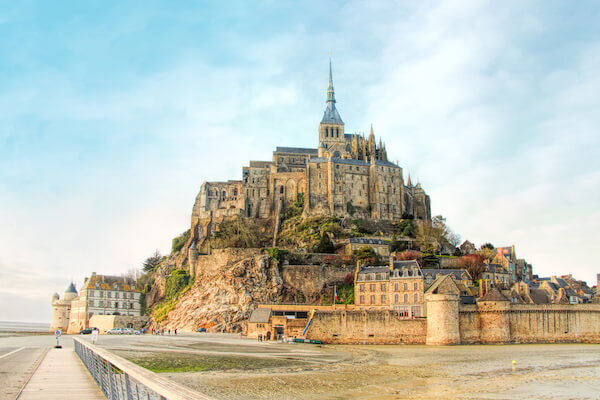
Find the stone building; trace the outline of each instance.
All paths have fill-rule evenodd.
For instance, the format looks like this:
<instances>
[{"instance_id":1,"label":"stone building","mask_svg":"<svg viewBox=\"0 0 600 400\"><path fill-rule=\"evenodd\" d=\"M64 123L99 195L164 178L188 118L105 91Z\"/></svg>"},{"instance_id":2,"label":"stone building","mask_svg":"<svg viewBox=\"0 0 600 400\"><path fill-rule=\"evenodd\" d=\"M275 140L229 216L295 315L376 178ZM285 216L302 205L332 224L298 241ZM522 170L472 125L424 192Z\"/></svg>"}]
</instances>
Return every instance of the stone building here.
<instances>
[{"instance_id":1,"label":"stone building","mask_svg":"<svg viewBox=\"0 0 600 400\"><path fill-rule=\"evenodd\" d=\"M320 215L357 216L376 219L399 220L403 214L422 220L431 220L430 198L419 183L413 185L409 179L405 183L402 169L399 165L388 160L387 148L380 138L377 143L372 126L368 138L358 133L348 133L337 109L330 64L329 84L325 111L318 128L317 148L276 147L272 161L252 161L242 169L242 179L219 182L204 182L196 198L192 213L192 224L200 238L210 233L213 223L217 223L227 217L244 216L255 218L273 218L286 205L301 199L304 215Z\"/></svg>"},{"instance_id":2,"label":"stone building","mask_svg":"<svg viewBox=\"0 0 600 400\"><path fill-rule=\"evenodd\" d=\"M71 309L71 303L78 295L77 291L73 283L71 283L65 291L62 301L57 293L54 293L52 297L52 320L49 331L53 332L58 329L66 332L69 325L69 317Z\"/></svg>"},{"instance_id":3,"label":"stone building","mask_svg":"<svg viewBox=\"0 0 600 400\"><path fill-rule=\"evenodd\" d=\"M60 328L70 333L76 333L80 330L89 327L89 321L92 316L109 315L118 315L136 317L141 317L141 300L142 296L141 289L136 287L135 280L130 278L104 275L97 275L94 271L90 278L86 278L78 295L72 283L66 291L63 300L59 300L58 295L54 294L52 303L53 315L50 331Z\"/></svg>"},{"instance_id":4,"label":"stone building","mask_svg":"<svg viewBox=\"0 0 600 400\"><path fill-rule=\"evenodd\" d=\"M355 294L355 306L359 309L373 309L384 308L397 310L399 316L405 318L424 317L424 283L423 274L417 262L413 260L403 261L391 261L389 266L380 267L374 266L357 267L354 290Z\"/></svg>"},{"instance_id":5,"label":"stone building","mask_svg":"<svg viewBox=\"0 0 600 400\"><path fill-rule=\"evenodd\" d=\"M347 243L345 247L345 252L347 255L351 255L362 247L366 246L372 248L377 255L381 257L388 258L390 254L390 243L382 239L358 237L349 238Z\"/></svg>"}]
</instances>

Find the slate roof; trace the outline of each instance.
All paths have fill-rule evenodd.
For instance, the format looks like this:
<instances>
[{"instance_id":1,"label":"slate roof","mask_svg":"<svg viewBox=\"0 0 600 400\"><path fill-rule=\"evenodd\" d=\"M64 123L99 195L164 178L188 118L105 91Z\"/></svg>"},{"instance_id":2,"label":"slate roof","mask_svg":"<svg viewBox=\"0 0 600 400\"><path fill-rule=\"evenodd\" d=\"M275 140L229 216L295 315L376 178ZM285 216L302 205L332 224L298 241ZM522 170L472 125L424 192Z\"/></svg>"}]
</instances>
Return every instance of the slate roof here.
<instances>
[{"instance_id":1,"label":"slate roof","mask_svg":"<svg viewBox=\"0 0 600 400\"><path fill-rule=\"evenodd\" d=\"M488 272L493 273L501 273L508 274L508 273L504 268L504 267L498 264L488 264L487 269Z\"/></svg>"},{"instance_id":2,"label":"slate roof","mask_svg":"<svg viewBox=\"0 0 600 400\"><path fill-rule=\"evenodd\" d=\"M438 294L438 289L442 282L444 282L447 278L455 288L459 294L460 290L456 285L449 275L441 275L436 278L436 279L432 285L424 292L427 294Z\"/></svg>"},{"instance_id":3,"label":"slate roof","mask_svg":"<svg viewBox=\"0 0 600 400\"><path fill-rule=\"evenodd\" d=\"M393 262L394 268L411 267L419 267L418 262L415 260L394 260Z\"/></svg>"},{"instance_id":4,"label":"slate roof","mask_svg":"<svg viewBox=\"0 0 600 400\"><path fill-rule=\"evenodd\" d=\"M380 239L367 238L359 237L354 237L349 239L349 243L369 244L380 245L389 245L389 243L384 240Z\"/></svg>"},{"instance_id":5,"label":"slate roof","mask_svg":"<svg viewBox=\"0 0 600 400\"><path fill-rule=\"evenodd\" d=\"M543 290L535 288L530 288L529 293L531 298L535 304L548 304L549 302L548 296L546 292Z\"/></svg>"},{"instance_id":6,"label":"slate roof","mask_svg":"<svg viewBox=\"0 0 600 400\"><path fill-rule=\"evenodd\" d=\"M256 308L252 313L250 316L249 321L251 323L268 323L271 315L271 309L269 308Z\"/></svg>"},{"instance_id":7,"label":"slate roof","mask_svg":"<svg viewBox=\"0 0 600 400\"><path fill-rule=\"evenodd\" d=\"M376 160L375 163L376 165L380 165L397 168L401 168L400 167L393 163L389 161L383 160Z\"/></svg>"},{"instance_id":8,"label":"slate roof","mask_svg":"<svg viewBox=\"0 0 600 400\"><path fill-rule=\"evenodd\" d=\"M502 295L499 290L495 288L491 288L489 292L479 299L480 303L482 301L509 301L506 297Z\"/></svg>"},{"instance_id":9,"label":"slate roof","mask_svg":"<svg viewBox=\"0 0 600 400\"><path fill-rule=\"evenodd\" d=\"M564 279L558 278L554 277L556 278L554 278L556 282L554 283L558 286L562 288L566 288L568 285Z\"/></svg>"},{"instance_id":10,"label":"slate roof","mask_svg":"<svg viewBox=\"0 0 600 400\"><path fill-rule=\"evenodd\" d=\"M135 285L135 280L127 277L118 276L102 275L97 275L93 274L89 279L87 279L82 288L91 289L112 290L116 290L130 292L141 292L141 288Z\"/></svg>"},{"instance_id":11,"label":"slate roof","mask_svg":"<svg viewBox=\"0 0 600 400\"><path fill-rule=\"evenodd\" d=\"M67 289L66 288L65 293L78 293L73 283L71 282Z\"/></svg>"},{"instance_id":12,"label":"slate roof","mask_svg":"<svg viewBox=\"0 0 600 400\"><path fill-rule=\"evenodd\" d=\"M309 154L314 155L318 154L318 149L308 148L286 147L278 147L280 146L276 147L276 153L282 153L303 154Z\"/></svg>"},{"instance_id":13,"label":"slate roof","mask_svg":"<svg viewBox=\"0 0 600 400\"><path fill-rule=\"evenodd\" d=\"M328 102L326 109L325 109L323 117L321 123L328 123L343 124L343 122L333 102Z\"/></svg>"},{"instance_id":14,"label":"slate roof","mask_svg":"<svg viewBox=\"0 0 600 400\"><path fill-rule=\"evenodd\" d=\"M428 269L423 269L423 274L426 276L429 272L435 280L437 278L438 274L445 275L453 275L455 279L460 280L464 279L460 276L464 273L468 274L467 275L467 279L471 279L471 277L466 269L432 269L426 268Z\"/></svg>"},{"instance_id":15,"label":"slate roof","mask_svg":"<svg viewBox=\"0 0 600 400\"><path fill-rule=\"evenodd\" d=\"M330 159L335 163L343 164L356 165L367 167L371 165L365 161L352 159L338 158L334 157ZM316 162L328 162L330 158L320 157L314 157L309 159L309 162L313 163Z\"/></svg>"}]
</instances>

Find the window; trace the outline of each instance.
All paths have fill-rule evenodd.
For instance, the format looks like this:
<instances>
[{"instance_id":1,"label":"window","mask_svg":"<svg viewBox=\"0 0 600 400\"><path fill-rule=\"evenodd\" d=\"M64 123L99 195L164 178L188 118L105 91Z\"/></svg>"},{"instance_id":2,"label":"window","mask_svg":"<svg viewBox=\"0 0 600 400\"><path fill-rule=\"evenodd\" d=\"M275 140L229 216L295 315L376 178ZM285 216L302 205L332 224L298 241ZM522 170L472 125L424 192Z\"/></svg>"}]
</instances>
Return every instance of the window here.
<instances>
[{"instance_id":1,"label":"window","mask_svg":"<svg viewBox=\"0 0 600 400\"><path fill-rule=\"evenodd\" d=\"M360 284L359 286L360 292L364 292L365 287L364 287L365 285L364 284Z\"/></svg>"},{"instance_id":2,"label":"window","mask_svg":"<svg viewBox=\"0 0 600 400\"><path fill-rule=\"evenodd\" d=\"M404 291L408 290L408 284L406 283L403 284Z\"/></svg>"},{"instance_id":3,"label":"window","mask_svg":"<svg viewBox=\"0 0 600 400\"><path fill-rule=\"evenodd\" d=\"M357 165L356 170L357 171L359 171L359 167Z\"/></svg>"},{"instance_id":4,"label":"window","mask_svg":"<svg viewBox=\"0 0 600 400\"><path fill-rule=\"evenodd\" d=\"M328 137L329 130L330 129L326 127L325 133L325 137Z\"/></svg>"},{"instance_id":5,"label":"window","mask_svg":"<svg viewBox=\"0 0 600 400\"><path fill-rule=\"evenodd\" d=\"M135 308L133 306L133 303L129 303L129 308L131 309Z\"/></svg>"},{"instance_id":6,"label":"window","mask_svg":"<svg viewBox=\"0 0 600 400\"><path fill-rule=\"evenodd\" d=\"M376 290L376 285L374 284L370 284L370 291L373 292Z\"/></svg>"},{"instance_id":7,"label":"window","mask_svg":"<svg viewBox=\"0 0 600 400\"><path fill-rule=\"evenodd\" d=\"M408 294L404 294L404 303L408 303Z\"/></svg>"},{"instance_id":8,"label":"window","mask_svg":"<svg viewBox=\"0 0 600 400\"><path fill-rule=\"evenodd\" d=\"M409 308L407 307L397 307L397 314L399 318L408 318L409 316Z\"/></svg>"},{"instance_id":9,"label":"window","mask_svg":"<svg viewBox=\"0 0 600 400\"><path fill-rule=\"evenodd\" d=\"M385 283L382 283L381 286L381 291L385 291L386 290L386 286Z\"/></svg>"},{"instance_id":10,"label":"window","mask_svg":"<svg viewBox=\"0 0 600 400\"><path fill-rule=\"evenodd\" d=\"M400 284L396 283L394 285L394 290L397 291L399 290L399 285Z\"/></svg>"},{"instance_id":11,"label":"window","mask_svg":"<svg viewBox=\"0 0 600 400\"><path fill-rule=\"evenodd\" d=\"M339 128L336 128L336 137L339 137Z\"/></svg>"},{"instance_id":12,"label":"window","mask_svg":"<svg viewBox=\"0 0 600 400\"><path fill-rule=\"evenodd\" d=\"M386 300L386 296L385 295L381 295L381 303L384 304L385 304Z\"/></svg>"},{"instance_id":13,"label":"window","mask_svg":"<svg viewBox=\"0 0 600 400\"><path fill-rule=\"evenodd\" d=\"M320 169L320 163L317 163L316 166L317 169Z\"/></svg>"},{"instance_id":14,"label":"window","mask_svg":"<svg viewBox=\"0 0 600 400\"><path fill-rule=\"evenodd\" d=\"M109 292L108 291L107 298L111 298L111 294L113 293Z\"/></svg>"},{"instance_id":15,"label":"window","mask_svg":"<svg viewBox=\"0 0 600 400\"><path fill-rule=\"evenodd\" d=\"M336 169L339 169L339 165L336 165Z\"/></svg>"},{"instance_id":16,"label":"window","mask_svg":"<svg viewBox=\"0 0 600 400\"><path fill-rule=\"evenodd\" d=\"M416 292L414 295L414 301L415 303L419 302L419 296Z\"/></svg>"},{"instance_id":17,"label":"window","mask_svg":"<svg viewBox=\"0 0 600 400\"><path fill-rule=\"evenodd\" d=\"M421 307L419 306L412 306L411 308L412 316L415 317L420 317L422 316Z\"/></svg>"},{"instance_id":18,"label":"window","mask_svg":"<svg viewBox=\"0 0 600 400\"><path fill-rule=\"evenodd\" d=\"M413 286L414 286L414 290L418 290L418 284L416 281Z\"/></svg>"},{"instance_id":19,"label":"window","mask_svg":"<svg viewBox=\"0 0 600 400\"><path fill-rule=\"evenodd\" d=\"M361 295L360 298L360 303L363 304L364 304L364 299L365 301L364 296L365 295Z\"/></svg>"},{"instance_id":20,"label":"window","mask_svg":"<svg viewBox=\"0 0 600 400\"><path fill-rule=\"evenodd\" d=\"M130 293L130 299L134 299L134 294L132 293Z\"/></svg>"},{"instance_id":21,"label":"window","mask_svg":"<svg viewBox=\"0 0 600 400\"><path fill-rule=\"evenodd\" d=\"M92 307L94 307L94 301L92 300L89 301L89 306Z\"/></svg>"}]
</instances>

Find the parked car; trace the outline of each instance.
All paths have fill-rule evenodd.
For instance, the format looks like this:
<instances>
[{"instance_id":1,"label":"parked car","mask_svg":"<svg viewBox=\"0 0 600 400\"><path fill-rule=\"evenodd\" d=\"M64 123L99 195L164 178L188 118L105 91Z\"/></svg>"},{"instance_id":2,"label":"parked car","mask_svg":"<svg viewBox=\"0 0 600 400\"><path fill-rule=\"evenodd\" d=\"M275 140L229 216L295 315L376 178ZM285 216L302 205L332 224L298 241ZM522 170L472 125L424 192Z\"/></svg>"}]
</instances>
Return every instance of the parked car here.
<instances>
[{"instance_id":1,"label":"parked car","mask_svg":"<svg viewBox=\"0 0 600 400\"><path fill-rule=\"evenodd\" d=\"M137 335L141 334L141 332L132 328L124 328L123 331L124 334L126 334L133 335L131 334Z\"/></svg>"},{"instance_id":2,"label":"parked car","mask_svg":"<svg viewBox=\"0 0 600 400\"><path fill-rule=\"evenodd\" d=\"M92 332L92 328L86 328L81 330L80 329L79 334L83 335L87 334L91 334Z\"/></svg>"},{"instance_id":3,"label":"parked car","mask_svg":"<svg viewBox=\"0 0 600 400\"><path fill-rule=\"evenodd\" d=\"M120 335L124 333L124 332L122 328L113 328L108 331L107 330L107 334L116 334Z\"/></svg>"},{"instance_id":4,"label":"parked car","mask_svg":"<svg viewBox=\"0 0 600 400\"><path fill-rule=\"evenodd\" d=\"M201 327L197 329L196 332L202 332L200 333L204 332L207 332L206 329L207 328Z\"/></svg>"}]
</instances>

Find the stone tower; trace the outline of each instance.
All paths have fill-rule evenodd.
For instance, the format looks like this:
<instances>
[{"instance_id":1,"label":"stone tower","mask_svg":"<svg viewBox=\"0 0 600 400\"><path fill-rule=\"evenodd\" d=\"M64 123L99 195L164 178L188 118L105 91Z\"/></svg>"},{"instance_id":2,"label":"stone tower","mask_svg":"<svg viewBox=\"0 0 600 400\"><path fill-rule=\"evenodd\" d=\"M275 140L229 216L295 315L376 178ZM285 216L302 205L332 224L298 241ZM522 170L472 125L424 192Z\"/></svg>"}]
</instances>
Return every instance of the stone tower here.
<instances>
[{"instance_id":1,"label":"stone tower","mask_svg":"<svg viewBox=\"0 0 600 400\"><path fill-rule=\"evenodd\" d=\"M506 343L510 342L509 314L507 312L510 307L510 302L495 288L491 288L487 294L480 298L477 302L481 327L480 338L481 343Z\"/></svg>"},{"instance_id":2,"label":"stone tower","mask_svg":"<svg viewBox=\"0 0 600 400\"><path fill-rule=\"evenodd\" d=\"M346 142L344 134L344 124L335 106L336 101L332 79L332 73L331 60L330 58L329 73L329 86L328 84L326 107L322 120L319 126L319 142L318 153L319 157L339 157L346 152Z\"/></svg>"},{"instance_id":3,"label":"stone tower","mask_svg":"<svg viewBox=\"0 0 600 400\"><path fill-rule=\"evenodd\" d=\"M52 332L58 329L66 332L69 324L69 318L71 306L71 301L76 298L78 294L73 283L71 283L65 291L64 294L63 300L60 300L58 293L54 293L52 297L52 320L49 331Z\"/></svg>"},{"instance_id":4,"label":"stone tower","mask_svg":"<svg viewBox=\"0 0 600 400\"><path fill-rule=\"evenodd\" d=\"M449 275L439 276L426 293L425 296L427 311L427 330L426 345L445 345L460 344L459 317L459 295L460 291Z\"/></svg>"},{"instance_id":5,"label":"stone tower","mask_svg":"<svg viewBox=\"0 0 600 400\"><path fill-rule=\"evenodd\" d=\"M189 273L192 278L196 277L195 276L195 268L196 262L198 258L199 253L196 244L196 242L192 242L192 244L190 247L188 251L189 269Z\"/></svg>"}]
</instances>

